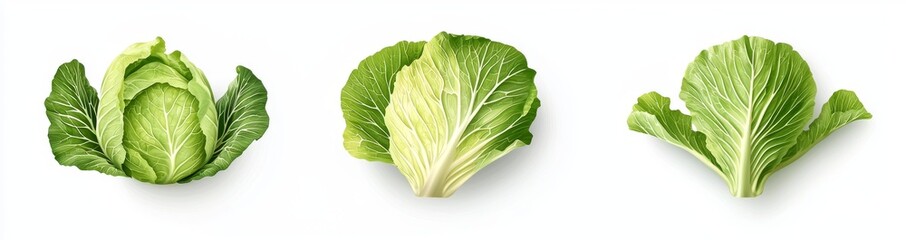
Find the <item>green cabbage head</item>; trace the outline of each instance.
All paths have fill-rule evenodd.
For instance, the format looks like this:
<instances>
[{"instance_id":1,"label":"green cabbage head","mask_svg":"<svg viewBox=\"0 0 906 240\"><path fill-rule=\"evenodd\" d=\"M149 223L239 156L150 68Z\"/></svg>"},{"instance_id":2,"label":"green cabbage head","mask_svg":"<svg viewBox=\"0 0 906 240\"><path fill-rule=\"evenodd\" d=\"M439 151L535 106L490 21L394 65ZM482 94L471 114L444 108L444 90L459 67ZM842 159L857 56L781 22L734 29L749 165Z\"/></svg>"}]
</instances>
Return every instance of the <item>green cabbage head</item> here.
<instances>
[{"instance_id":1,"label":"green cabbage head","mask_svg":"<svg viewBox=\"0 0 906 240\"><path fill-rule=\"evenodd\" d=\"M269 118L265 109L268 94L260 81L248 68L237 66L238 75L223 97L215 102L210 86L204 74L179 51L166 54L164 39L158 38L153 41L133 44L117 57L108 68L101 85L100 97L89 84L82 64L75 60L60 66L52 82L52 92L45 102L50 123L49 140L55 157L61 165L74 166L84 170L94 170L111 175L126 176L145 182L159 184L183 183L213 175L224 169L254 141L260 138L268 127Z\"/></svg>"}]
</instances>

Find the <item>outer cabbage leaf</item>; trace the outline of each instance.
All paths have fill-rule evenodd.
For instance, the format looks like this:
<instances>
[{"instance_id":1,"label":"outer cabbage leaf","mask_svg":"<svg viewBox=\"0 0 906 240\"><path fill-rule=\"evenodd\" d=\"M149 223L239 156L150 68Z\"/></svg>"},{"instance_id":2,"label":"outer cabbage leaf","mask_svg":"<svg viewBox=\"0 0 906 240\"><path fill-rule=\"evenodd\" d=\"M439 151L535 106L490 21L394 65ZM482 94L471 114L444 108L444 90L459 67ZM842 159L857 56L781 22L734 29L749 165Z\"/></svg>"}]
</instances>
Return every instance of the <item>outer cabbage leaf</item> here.
<instances>
[{"instance_id":1,"label":"outer cabbage leaf","mask_svg":"<svg viewBox=\"0 0 906 240\"><path fill-rule=\"evenodd\" d=\"M219 122L218 140L213 159L192 175L179 182L183 183L215 175L219 171L225 170L235 159L245 151L252 142L262 137L269 125L269 117L265 108L267 100L267 92L262 82L248 69L242 66L237 66L237 78L231 83L226 92L216 103Z\"/></svg>"},{"instance_id":2,"label":"outer cabbage leaf","mask_svg":"<svg viewBox=\"0 0 906 240\"><path fill-rule=\"evenodd\" d=\"M638 103L633 107L633 111L628 120L629 127L631 130L651 135L666 141L687 151L692 154L709 167L723 177L724 175L720 167L715 161L714 157L706 147L706 137L703 133L693 130L691 117L677 110L670 110L670 99L655 92L651 92L638 97Z\"/></svg>"},{"instance_id":3,"label":"outer cabbage leaf","mask_svg":"<svg viewBox=\"0 0 906 240\"><path fill-rule=\"evenodd\" d=\"M402 41L392 46L385 48L361 61L357 69L353 70L341 93L341 107L347 124L344 133L344 146L352 156L366 160L393 163L389 152L390 144L390 136L384 121L385 110L389 104L397 74L403 67L409 65L422 54L424 42L410 42Z\"/></svg>"},{"instance_id":4,"label":"outer cabbage leaf","mask_svg":"<svg viewBox=\"0 0 906 240\"><path fill-rule=\"evenodd\" d=\"M533 79L536 72L528 67L525 57L513 47L479 37L452 35L442 32L426 44L422 56L399 72L385 118L390 135L390 153L395 164L407 179L417 196L447 197L479 170L515 148L529 144L532 138L529 128L540 105Z\"/></svg>"},{"instance_id":5,"label":"outer cabbage leaf","mask_svg":"<svg viewBox=\"0 0 906 240\"><path fill-rule=\"evenodd\" d=\"M125 176L124 172L109 162L98 142L95 129L96 111L98 104L98 98L95 89L90 86L84 72L84 66L74 59L73 61L60 65L52 81L52 90L49 97L45 100L46 112L51 124L49 128L49 137L52 151L59 163L66 166L75 166L83 170L95 170L109 175L120 176Z\"/></svg>"},{"instance_id":6,"label":"outer cabbage leaf","mask_svg":"<svg viewBox=\"0 0 906 240\"><path fill-rule=\"evenodd\" d=\"M778 164L772 171L778 170L788 165L798 159L814 146L833 132L854 121L866 119L870 119L872 116L865 108L854 92L846 90L839 90L831 96L829 101L823 105L822 109L819 115L798 138L797 142L787 153L783 161Z\"/></svg>"}]
</instances>

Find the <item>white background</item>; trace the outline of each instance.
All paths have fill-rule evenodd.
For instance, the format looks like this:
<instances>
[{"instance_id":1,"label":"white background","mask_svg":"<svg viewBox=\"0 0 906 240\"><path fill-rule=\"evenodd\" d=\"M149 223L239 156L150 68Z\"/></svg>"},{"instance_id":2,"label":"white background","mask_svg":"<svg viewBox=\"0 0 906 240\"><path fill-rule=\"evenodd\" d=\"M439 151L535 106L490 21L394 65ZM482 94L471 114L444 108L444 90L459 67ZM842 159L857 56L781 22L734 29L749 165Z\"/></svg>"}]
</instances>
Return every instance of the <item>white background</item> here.
<instances>
[{"instance_id":1,"label":"white background","mask_svg":"<svg viewBox=\"0 0 906 240\"><path fill-rule=\"evenodd\" d=\"M906 160L903 156L906 50L906 10L903 6L788 4L779 1L730 5L700 4L666 5L557 5L495 4L456 1L442 5L397 4L303 5L219 5L147 0L138 5L22 1L30 4L0 2L0 239L169 239L282 238L419 238L444 239L467 238L563 237L597 239L657 238L753 239L766 238L903 239L906 208ZM342 147L343 121L338 96L351 70L365 57L400 40L427 40L440 31L483 36L518 47L538 73L536 79L542 106L532 128L534 144L515 151L478 173L450 199L414 198L405 180L393 166L351 158ZM208 75L216 96L220 96L235 76L235 65L249 66L264 82L269 92L270 129L224 173L191 184L158 186L57 165L46 138L48 124L43 103L58 65L75 58L85 64L91 84L97 88L110 61L131 43L151 40L157 35L167 40L169 50L181 50ZM763 195L753 199L734 199L721 179L689 154L654 138L628 130L625 122L636 97L653 89L674 99L674 108L686 109L677 98L685 66L704 48L741 37L745 33L792 44L808 62L817 81L819 106L838 88L855 90L875 119L855 123L835 133L794 164L769 178Z\"/></svg>"}]
</instances>

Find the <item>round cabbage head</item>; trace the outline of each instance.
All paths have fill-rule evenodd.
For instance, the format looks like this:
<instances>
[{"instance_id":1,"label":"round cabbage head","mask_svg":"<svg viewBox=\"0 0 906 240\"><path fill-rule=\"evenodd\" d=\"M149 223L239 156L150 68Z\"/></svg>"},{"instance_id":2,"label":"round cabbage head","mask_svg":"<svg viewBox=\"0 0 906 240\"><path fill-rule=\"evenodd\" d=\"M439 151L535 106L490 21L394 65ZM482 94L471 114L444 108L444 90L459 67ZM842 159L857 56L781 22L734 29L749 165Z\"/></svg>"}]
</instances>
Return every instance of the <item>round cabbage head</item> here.
<instances>
[{"instance_id":1,"label":"round cabbage head","mask_svg":"<svg viewBox=\"0 0 906 240\"><path fill-rule=\"evenodd\" d=\"M75 60L60 67L54 80L52 93L46 102L51 123L50 140L58 161L64 165L72 165L83 169L96 170L113 175L129 176L140 181L158 184L185 182L209 176L226 168L252 141L261 137L268 126L268 117L264 108L266 101L266 91L260 81L247 69L241 66L236 69L239 75L222 98L215 103L211 88L203 72L178 51L166 53L164 40L158 38L152 41L133 44L115 59L108 68L103 80L98 98L84 76L84 67ZM71 122L73 113L84 121ZM84 151L90 153L73 156L73 152L77 153Z\"/></svg>"}]
</instances>

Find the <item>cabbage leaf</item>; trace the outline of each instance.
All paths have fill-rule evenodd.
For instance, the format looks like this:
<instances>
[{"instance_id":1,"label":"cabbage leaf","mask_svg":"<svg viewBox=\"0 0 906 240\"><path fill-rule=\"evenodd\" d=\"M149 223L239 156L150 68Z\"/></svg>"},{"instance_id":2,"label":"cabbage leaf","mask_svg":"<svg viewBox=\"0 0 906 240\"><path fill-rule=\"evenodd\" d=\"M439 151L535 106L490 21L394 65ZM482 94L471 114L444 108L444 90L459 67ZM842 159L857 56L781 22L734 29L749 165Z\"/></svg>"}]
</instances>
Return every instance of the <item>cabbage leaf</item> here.
<instances>
[{"instance_id":1,"label":"cabbage leaf","mask_svg":"<svg viewBox=\"0 0 906 240\"><path fill-rule=\"evenodd\" d=\"M850 122L871 117L853 92L844 90L836 92L824 107L818 118L806 129L808 122L812 119L816 89L815 82L808 66L801 56L787 44L773 42L764 38L744 36L740 39L715 46L703 51L687 68L680 95L692 115L686 115L677 110L670 110L670 100L656 93L649 93L640 97L628 119L629 129L657 137L690 152L725 180L734 196L741 197L754 197L761 194L768 176L799 158L809 149L831 133Z\"/></svg>"}]
</instances>

